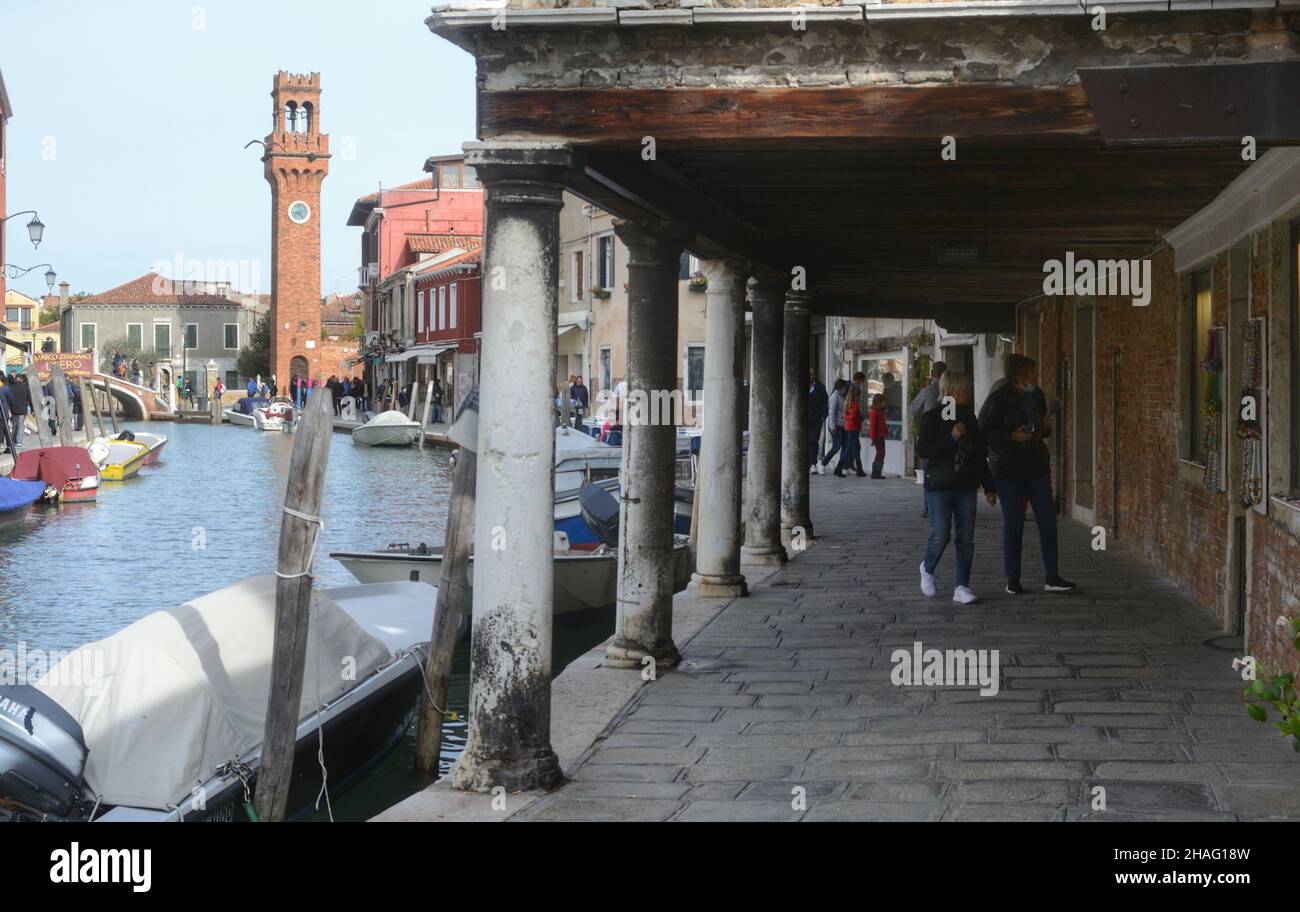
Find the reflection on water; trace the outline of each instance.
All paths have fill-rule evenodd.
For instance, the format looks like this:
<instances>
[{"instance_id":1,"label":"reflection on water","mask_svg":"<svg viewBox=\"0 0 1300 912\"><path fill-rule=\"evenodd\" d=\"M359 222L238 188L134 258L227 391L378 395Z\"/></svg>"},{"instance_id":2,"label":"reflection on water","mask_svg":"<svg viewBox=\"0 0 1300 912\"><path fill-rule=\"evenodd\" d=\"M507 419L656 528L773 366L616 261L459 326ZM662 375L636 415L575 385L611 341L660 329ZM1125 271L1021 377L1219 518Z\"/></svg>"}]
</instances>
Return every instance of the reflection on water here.
<instances>
[{"instance_id":1,"label":"reflection on water","mask_svg":"<svg viewBox=\"0 0 1300 912\"><path fill-rule=\"evenodd\" d=\"M169 436L162 462L127 482L102 482L97 503L36 508L0 526L0 648L67 650L106 636L151 612L175 606L246 577L274 573L282 504L294 436L230 426L152 423L146 429ZM328 556L329 551L382 547L391 542L441 542L445 529L450 483L448 453L434 446L425 450L357 447L346 434L334 434L322 508L324 524L315 559L316 583L324 587L353 584L350 574ZM367 780L333 803L337 819L365 819L426 784L412 769L414 738L410 732L399 747ZM556 624L554 667L559 669L613 632L613 608L591 612ZM462 720L444 724L444 770L463 747L468 693L468 649L458 649L448 702Z\"/></svg>"}]
</instances>

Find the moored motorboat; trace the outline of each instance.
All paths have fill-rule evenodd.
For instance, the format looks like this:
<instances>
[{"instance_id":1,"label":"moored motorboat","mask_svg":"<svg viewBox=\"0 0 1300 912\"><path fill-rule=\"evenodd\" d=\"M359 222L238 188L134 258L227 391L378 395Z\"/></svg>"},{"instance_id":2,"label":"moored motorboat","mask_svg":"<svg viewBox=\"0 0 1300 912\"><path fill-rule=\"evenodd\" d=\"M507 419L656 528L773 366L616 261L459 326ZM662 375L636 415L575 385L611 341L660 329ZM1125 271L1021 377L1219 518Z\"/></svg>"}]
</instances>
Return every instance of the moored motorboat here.
<instances>
[{"instance_id":1,"label":"moored motorboat","mask_svg":"<svg viewBox=\"0 0 1300 912\"><path fill-rule=\"evenodd\" d=\"M131 440L96 438L87 449L89 454L97 466L101 481L121 481L133 477L144 464L149 448L144 444Z\"/></svg>"},{"instance_id":2,"label":"moored motorboat","mask_svg":"<svg viewBox=\"0 0 1300 912\"><path fill-rule=\"evenodd\" d=\"M557 545L553 559L553 614L560 615L611 605L617 600L617 555L615 549L602 545L593 550L570 550L566 543ZM441 550L423 545L390 545L387 550L330 553L359 581L365 583L400 581L424 582L436 587L441 577L443 555ZM675 591L681 591L688 584L691 570L688 541L679 535L674 545L674 571ZM469 617L472 612L473 555L470 556L470 587L461 606L462 617ZM563 541L564 536L556 535L557 540Z\"/></svg>"},{"instance_id":3,"label":"moored motorboat","mask_svg":"<svg viewBox=\"0 0 1300 912\"><path fill-rule=\"evenodd\" d=\"M224 419L235 425L249 427L255 427L253 414L256 409L271 405L270 399L245 397L238 400L235 405L223 411Z\"/></svg>"},{"instance_id":4,"label":"moored motorboat","mask_svg":"<svg viewBox=\"0 0 1300 912\"><path fill-rule=\"evenodd\" d=\"M131 439L138 443L145 444L147 450L143 465L155 465L161 460L161 453L168 440L165 435L137 431L132 433Z\"/></svg>"},{"instance_id":5,"label":"moored motorboat","mask_svg":"<svg viewBox=\"0 0 1300 912\"><path fill-rule=\"evenodd\" d=\"M287 426L291 427L294 420L295 411L292 401L285 397L277 397L264 406L254 407L252 416L254 428L264 431L283 431Z\"/></svg>"},{"instance_id":6,"label":"moored motorboat","mask_svg":"<svg viewBox=\"0 0 1300 912\"><path fill-rule=\"evenodd\" d=\"M33 685L0 685L0 820L45 820L125 822L245 820L251 815L250 795L259 771L275 633L275 576L248 579L174 609L149 615L116 634L68 654ZM290 818L309 815L324 783L334 796L384 757L408 728L422 689L423 650L432 629L435 603L429 587L408 582L318 590L314 595L288 807ZM316 755L322 742L325 773ZM356 672L340 676L340 666Z\"/></svg>"},{"instance_id":7,"label":"moored motorboat","mask_svg":"<svg viewBox=\"0 0 1300 912\"><path fill-rule=\"evenodd\" d=\"M391 410L379 414L365 424L353 429L352 438L354 443L370 446L410 446L418 440L421 432L421 423L409 419L403 412Z\"/></svg>"},{"instance_id":8,"label":"moored motorboat","mask_svg":"<svg viewBox=\"0 0 1300 912\"><path fill-rule=\"evenodd\" d=\"M24 450L19 454L10 477L16 480L42 483L54 492L59 501L64 503L91 502L96 499L99 482L98 469L88 450L80 447L50 447Z\"/></svg>"},{"instance_id":9,"label":"moored motorboat","mask_svg":"<svg viewBox=\"0 0 1300 912\"><path fill-rule=\"evenodd\" d=\"M7 477L0 477L0 520L6 520L20 514L46 494L47 487L44 482L20 480Z\"/></svg>"}]
</instances>

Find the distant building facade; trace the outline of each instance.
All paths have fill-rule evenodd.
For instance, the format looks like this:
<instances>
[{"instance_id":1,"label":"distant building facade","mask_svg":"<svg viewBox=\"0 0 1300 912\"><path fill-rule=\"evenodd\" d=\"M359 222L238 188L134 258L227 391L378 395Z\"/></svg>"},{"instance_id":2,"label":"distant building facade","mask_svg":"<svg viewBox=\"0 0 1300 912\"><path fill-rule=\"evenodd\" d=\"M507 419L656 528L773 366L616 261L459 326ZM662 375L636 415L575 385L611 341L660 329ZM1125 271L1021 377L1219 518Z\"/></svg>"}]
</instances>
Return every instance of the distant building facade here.
<instances>
[{"instance_id":1,"label":"distant building facade","mask_svg":"<svg viewBox=\"0 0 1300 912\"><path fill-rule=\"evenodd\" d=\"M477 357L474 342L457 343L457 355L443 357L440 365L430 362L429 349L408 357L406 353L421 344L416 336L428 340L428 331L417 320L419 280L430 286L429 272L457 262L481 247L484 221L483 191L472 168L466 166L461 155L430 157L423 166L429 177L361 197L354 205L347 224L363 229L358 284L367 301L360 358L367 379L374 385L391 378L400 385L429 378L436 369L440 376L466 376L467 357ZM474 295L458 301L461 311L457 327L478 322L478 296ZM423 308L432 316L431 305L426 296ZM476 373L476 360L470 367L468 377ZM474 313L464 310L473 299ZM453 388L469 391L453 381Z\"/></svg>"},{"instance_id":2,"label":"distant building facade","mask_svg":"<svg viewBox=\"0 0 1300 912\"><path fill-rule=\"evenodd\" d=\"M232 390L242 385L236 361L258 318L258 309L247 305L227 286L215 282L197 287L193 283L176 282L155 273L148 273L109 291L67 301L61 312L61 347L63 351L95 350L98 368L110 366L115 345L125 352L136 352L145 370L145 385L157 390L183 375L200 394L206 393L218 377Z\"/></svg>"},{"instance_id":3,"label":"distant building facade","mask_svg":"<svg viewBox=\"0 0 1300 912\"><path fill-rule=\"evenodd\" d=\"M40 325L41 303L13 289L7 289L4 295L4 323L9 344L4 347L6 365L23 365L25 356L24 347L27 353L58 352L60 343L59 322L55 321L46 325Z\"/></svg>"}]
</instances>

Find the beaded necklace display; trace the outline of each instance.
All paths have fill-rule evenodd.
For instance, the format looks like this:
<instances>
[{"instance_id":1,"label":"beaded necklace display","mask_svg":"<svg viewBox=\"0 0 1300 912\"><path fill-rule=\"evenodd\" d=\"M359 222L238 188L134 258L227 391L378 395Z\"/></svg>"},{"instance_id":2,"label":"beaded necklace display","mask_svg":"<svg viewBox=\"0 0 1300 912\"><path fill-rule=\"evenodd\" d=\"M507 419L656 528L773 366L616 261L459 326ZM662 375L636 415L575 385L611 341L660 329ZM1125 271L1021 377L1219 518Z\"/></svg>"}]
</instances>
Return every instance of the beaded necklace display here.
<instances>
[{"instance_id":1,"label":"beaded necklace display","mask_svg":"<svg viewBox=\"0 0 1300 912\"><path fill-rule=\"evenodd\" d=\"M1202 439L1205 453L1204 487L1214 492L1219 487L1221 455L1221 417L1222 406L1219 381L1222 364L1219 339L1221 335L1212 328L1208 333L1205 357L1200 366L1205 375Z\"/></svg>"},{"instance_id":2,"label":"beaded necklace display","mask_svg":"<svg viewBox=\"0 0 1300 912\"><path fill-rule=\"evenodd\" d=\"M1247 320L1244 336L1244 355L1242 379L1242 398L1238 413L1237 434L1243 442L1243 466L1241 498L1243 504L1252 508L1264 500L1264 445L1260 413L1264 406L1262 394L1262 334L1259 321ZM1253 407L1253 414L1248 418L1246 414L1248 404Z\"/></svg>"}]
</instances>

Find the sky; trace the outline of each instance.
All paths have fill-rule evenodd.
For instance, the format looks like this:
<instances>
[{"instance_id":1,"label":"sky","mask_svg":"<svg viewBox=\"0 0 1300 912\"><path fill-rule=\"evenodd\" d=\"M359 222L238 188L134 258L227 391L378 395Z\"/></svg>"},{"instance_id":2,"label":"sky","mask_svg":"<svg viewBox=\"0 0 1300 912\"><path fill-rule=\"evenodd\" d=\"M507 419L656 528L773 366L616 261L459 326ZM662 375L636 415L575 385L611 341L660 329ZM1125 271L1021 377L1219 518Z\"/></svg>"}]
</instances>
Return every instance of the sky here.
<instances>
[{"instance_id":1,"label":"sky","mask_svg":"<svg viewBox=\"0 0 1300 912\"><path fill-rule=\"evenodd\" d=\"M314 3L256 0L0 0L0 66L15 114L8 124L8 212L36 209L46 227L43 243L34 252L22 216L7 223L7 261L23 268L48 261L73 292L103 292L148 272L157 264L238 264L231 278L242 291L270 291L270 187L264 178L260 146L243 147L271 131L273 77L277 71L322 74L321 129L330 135L332 158L322 197L322 292L354 292L360 260L360 229L345 225L354 199L378 189L420 179L427 156L454 153L475 136L473 57L427 30L431 0L318 0ZM47 293L42 268L8 285L33 297Z\"/></svg>"}]
</instances>

